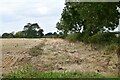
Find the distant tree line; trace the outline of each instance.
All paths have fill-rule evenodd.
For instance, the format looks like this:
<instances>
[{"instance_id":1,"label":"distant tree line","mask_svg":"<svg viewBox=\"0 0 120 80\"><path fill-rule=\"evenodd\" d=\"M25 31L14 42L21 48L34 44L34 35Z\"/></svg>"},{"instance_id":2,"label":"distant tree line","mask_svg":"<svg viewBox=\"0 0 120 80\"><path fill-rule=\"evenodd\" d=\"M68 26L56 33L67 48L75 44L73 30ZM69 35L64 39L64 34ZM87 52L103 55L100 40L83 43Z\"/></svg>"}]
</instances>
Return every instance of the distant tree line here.
<instances>
[{"instance_id":1,"label":"distant tree line","mask_svg":"<svg viewBox=\"0 0 120 80\"><path fill-rule=\"evenodd\" d=\"M34 24L29 23L28 24L24 26L23 31L19 31L14 34L15 33L4 33L2 34L2 38L38 38L44 36L43 31L44 33L43 29L41 29L37 23L32 23Z\"/></svg>"},{"instance_id":2,"label":"distant tree line","mask_svg":"<svg viewBox=\"0 0 120 80\"><path fill-rule=\"evenodd\" d=\"M3 33L2 36L2 38L14 38L14 34L12 33Z\"/></svg>"},{"instance_id":3,"label":"distant tree line","mask_svg":"<svg viewBox=\"0 0 120 80\"><path fill-rule=\"evenodd\" d=\"M44 32L44 30L40 28L40 26L36 23L30 24L32 23L27 23L29 24L25 25L22 31L19 31L15 33L14 32L8 33L3 33L1 37L4 38L45 38L43 37L48 38L56 38L62 36L61 32L60 34L57 34L57 32L51 33L53 32L45 33L47 34L42 33Z\"/></svg>"},{"instance_id":4,"label":"distant tree line","mask_svg":"<svg viewBox=\"0 0 120 80\"><path fill-rule=\"evenodd\" d=\"M52 32L54 33L50 32L48 34L47 32L44 36L44 38L62 38L63 37L63 33L62 32L56 33L58 32Z\"/></svg>"}]
</instances>

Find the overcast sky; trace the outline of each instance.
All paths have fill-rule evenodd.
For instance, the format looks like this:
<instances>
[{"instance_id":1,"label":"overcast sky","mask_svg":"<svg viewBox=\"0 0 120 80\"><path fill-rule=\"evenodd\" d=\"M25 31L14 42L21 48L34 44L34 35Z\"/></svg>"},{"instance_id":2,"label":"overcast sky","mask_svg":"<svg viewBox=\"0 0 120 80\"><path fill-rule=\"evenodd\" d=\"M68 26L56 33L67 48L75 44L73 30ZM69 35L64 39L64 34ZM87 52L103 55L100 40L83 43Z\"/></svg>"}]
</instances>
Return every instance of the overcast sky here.
<instances>
[{"instance_id":1,"label":"overcast sky","mask_svg":"<svg viewBox=\"0 0 120 80\"><path fill-rule=\"evenodd\" d=\"M15 32L23 30L24 25L26 25L28 23L38 23L41 28L44 29L44 33L57 31L56 26L56 24L59 20L61 16L62 11L63 11L65 0L0 0L0 34L7 32L11 32L15 31ZM116 30L118 30L117 28Z\"/></svg>"},{"instance_id":2,"label":"overcast sky","mask_svg":"<svg viewBox=\"0 0 120 80\"><path fill-rule=\"evenodd\" d=\"M56 26L56 24L59 20L61 16L62 11L63 11L65 0L0 0L0 30L1 28L0 34L4 33L5 32L9 32L16 31L14 32L18 31L23 30L24 25L26 25L28 23L38 23L41 28L44 29L44 33L57 31Z\"/></svg>"}]
</instances>

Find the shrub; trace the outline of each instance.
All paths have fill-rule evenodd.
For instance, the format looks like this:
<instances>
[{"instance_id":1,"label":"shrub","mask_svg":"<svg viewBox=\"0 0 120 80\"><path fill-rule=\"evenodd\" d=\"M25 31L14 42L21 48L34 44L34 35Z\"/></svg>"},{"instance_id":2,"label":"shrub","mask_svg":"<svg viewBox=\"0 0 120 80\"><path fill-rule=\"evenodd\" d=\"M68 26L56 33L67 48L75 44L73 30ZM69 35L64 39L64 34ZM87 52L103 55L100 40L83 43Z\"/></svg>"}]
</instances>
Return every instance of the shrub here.
<instances>
[{"instance_id":1,"label":"shrub","mask_svg":"<svg viewBox=\"0 0 120 80\"><path fill-rule=\"evenodd\" d=\"M14 37L13 33L3 33L2 36L2 38L14 38Z\"/></svg>"},{"instance_id":2,"label":"shrub","mask_svg":"<svg viewBox=\"0 0 120 80\"><path fill-rule=\"evenodd\" d=\"M90 38L89 34L83 33L82 34L82 41L85 43L90 43Z\"/></svg>"},{"instance_id":3,"label":"shrub","mask_svg":"<svg viewBox=\"0 0 120 80\"><path fill-rule=\"evenodd\" d=\"M81 33L72 33L74 34L69 34L66 38L67 40L75 42L76 41L78 41L82 39L81 37Z\"/></svg>"},{"instance_id":4,"label":"shrub","mask_svg":"<svg viewBox=\"0 0 120 80\"><path fill-rule=\"evenodd\" d=\"M119 46L120 44L120 35L117 39L117 42Z\"/></svg>"},{"instance_id":5,"label":"shrub","mask_svg":"<svg viewBox=\"0 0 120 80\"><path fill-rule=\"evenodd\" d=\"M98 33L94 35L91 37L90 38L90 43L101 44L115 43L117 42L117 38L114 34L108 33L104 33L98 32Z\"/></svg>"},{"instance_id":6,"label":"shrub","mask_svg":"<svg viewBox=\"0 0 120 80\"><path fill-rule=\"evenodd\" d=\"M118 47L117 44L113 44L115 43L108 45L105 46L105 50L107 54L114 53L115 53Z\"/></svg>"}]
</instances>

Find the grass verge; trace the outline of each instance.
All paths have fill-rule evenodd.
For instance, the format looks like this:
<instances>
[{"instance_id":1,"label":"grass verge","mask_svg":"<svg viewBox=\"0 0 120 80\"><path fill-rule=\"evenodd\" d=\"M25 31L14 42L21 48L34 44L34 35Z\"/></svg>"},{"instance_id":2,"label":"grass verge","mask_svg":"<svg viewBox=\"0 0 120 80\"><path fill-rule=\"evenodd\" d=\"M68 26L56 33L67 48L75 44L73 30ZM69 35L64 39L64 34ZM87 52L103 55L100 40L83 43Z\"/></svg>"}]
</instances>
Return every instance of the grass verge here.
<instances>
[{"instance_id":1,"label":"grass verge","mask_svg":"<svg viewBox=\"0 0 120 80\"><path fill-rule=\"evenodd\" d=\"M110 76L104 76L102 75L97 73L91 72L87 73L89 72L83 72L85 73L81 72L66 72L68 71L60 72L40 72L36 67L30 66L24 66L26 67L22 67L18 69L16 69L16 70L9 73L10 74L5 74L4 73L3 78L13 78L11 79L20 78L107 78ZM113 77L116 78L118 77Z\"/></svg>"}]
</instances>

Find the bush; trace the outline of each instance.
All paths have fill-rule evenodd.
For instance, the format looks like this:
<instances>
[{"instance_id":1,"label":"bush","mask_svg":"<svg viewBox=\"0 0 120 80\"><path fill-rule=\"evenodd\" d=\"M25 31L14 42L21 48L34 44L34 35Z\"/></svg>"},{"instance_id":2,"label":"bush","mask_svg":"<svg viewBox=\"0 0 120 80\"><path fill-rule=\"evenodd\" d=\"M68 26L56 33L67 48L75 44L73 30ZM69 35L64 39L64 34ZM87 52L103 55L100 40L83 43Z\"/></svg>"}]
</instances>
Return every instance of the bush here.
<instances>
[{"instance_id":1,"label":"bush","mask_svg":"<svg viewBox=\"0 0 120 80\"><path fill-rule=\"evenodd\" d=\"M98 32L98 33L94 35L91 37L90 38L90 43L98 44L102 44L115 43L117 42L117 38L114 34L108 33L104 33Z\"/></svg>"},{"instance_id":2,"label":"bush","mask_svg":"<svg viewBox=\"0 0 120 80\"><path fill-rule=\"evenodd\" d=\"M13 33L3 33L2 36L2 38L14 38L14 37Z\"/></svg>"},{"instance_id":3,"label":"bush","mask_svg":"<svg viewBox=\"0 0 120 80\"><path fill-rule=\"evenodd\" d=\"M81 36L82 33L72 33L74 34L69 34L66 38L67 40L75 42L76 41L80 41L82 39Z\"/></svg>"},{"instance_id":4,"label":"bush","mask_svg":"<svg viewBox=\"0 0 120 80\"><path fill-rule=\"evenodd\" d=\"M85 43L89 43L90 42L90 38L89 34L83 33L82 34L82 41Z\"/></svg>"},{"instance_id":5,"label":"bush","mask_svg":"<svg viewBox=\"0 0 120 80\"><path fill-rule=\"evenodd\" d=\"M120 35L117 40L118 45L120 45Z\"/></svg>"},{"instance_id":6,"label":"bush","mask_svg":"<svg viewBox=\"0 0 120 80\"><path fill-rule=\"evenodd\" d=\"M106 54L108 54L115 53L118 47L117 44L109 44L111 45L106 45L105 48Z\"/></svg>"}]
</instances>

